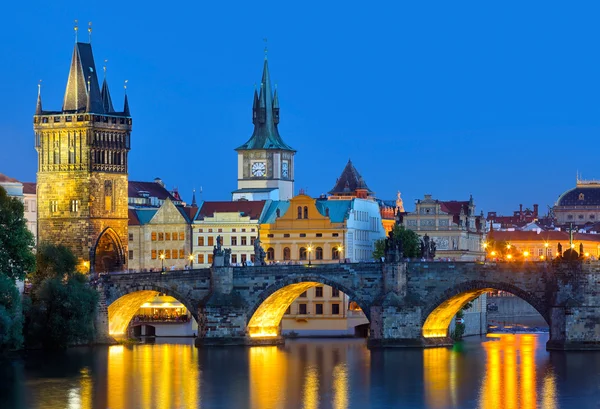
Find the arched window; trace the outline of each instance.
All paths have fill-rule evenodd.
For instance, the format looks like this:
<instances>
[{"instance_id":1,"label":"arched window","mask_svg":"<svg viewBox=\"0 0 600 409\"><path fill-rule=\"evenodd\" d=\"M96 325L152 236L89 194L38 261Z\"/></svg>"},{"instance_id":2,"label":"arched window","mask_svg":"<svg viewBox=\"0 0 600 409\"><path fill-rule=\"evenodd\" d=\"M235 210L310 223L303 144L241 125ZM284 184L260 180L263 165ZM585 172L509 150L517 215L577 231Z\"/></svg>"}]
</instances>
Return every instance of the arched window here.
<instances>
[{"instance_id":1,"label":"arched window","mask_svg":"<svg viewBox=\"0 0 600 409\"><path fill-rule=\"evenodd\" d=\"M298 212L298 219L302 219L302 210L301 206L298 206L297 210Z\"/></svg>"},{"instance_id":2,"label":"arched window","mask_svg":"<svg viewBox=\"0 0 600 409\"><path fill-rule=\"evenodd\" d=\"M291 253L290 248L287 247L283 249L283 257L284 261L287 260L291 260Z\"/></svg>"},{"instance_id":3,"label":"arched window","mask_svg":"<svg viewBox=\"0 0 600 409\"><path fill-rule=\"evenodd\" d=\"M338 247L333 247L331 251L331 256L332 260L339 260L340 256L340 251L339 253Z\"/></svg>"},{"instance_id":4,"label":"arched window","mask_svg":"<svg viewBox=\"0 0 600 409\"><path fill-rule=\"evenodd\" d=\"M584 200L584 195L585 194L581 193L579 195L579 200L582 201Z\"/></svg>"},{"instance_id":5,"label":"arched window","mask_svg":"<svg viewBox=\"0 0 600 409\"><path fill-rule=\"evenodd\" d=\"M272 248L268 248L266 253L267 257L267 260L272 261L274 260L274 249Z\"/></svg>"},{"instance_id":6,"label":"arched window","mask_svg":"<svg viewBox=\"0 0 600 409\"><path fill-rule=\"evenodd\" d=\"M315 259L318 260L323 260L323 249L321 247L317 247L315 250Z\"/></svg>"},{"instance_id":7,"label":"arched window","mask_svg":"<svg viewBox=\"0 0 600 409\"><path fill-rule=\"evenodd\" d=\"M302 260L306 260L307 258L307 249L305 247L301 247L299 250L299 259Z\"/></svg>"},{"instance_id":8,"label":"arched window","mask_svg":"<svg viewBox=\"0 0 600 409\"><path fill-rule=\"evenodd\" d=\"M304 219L308 219L308 208L306 205L304 208Z\"/></svg>"}]
</instances>

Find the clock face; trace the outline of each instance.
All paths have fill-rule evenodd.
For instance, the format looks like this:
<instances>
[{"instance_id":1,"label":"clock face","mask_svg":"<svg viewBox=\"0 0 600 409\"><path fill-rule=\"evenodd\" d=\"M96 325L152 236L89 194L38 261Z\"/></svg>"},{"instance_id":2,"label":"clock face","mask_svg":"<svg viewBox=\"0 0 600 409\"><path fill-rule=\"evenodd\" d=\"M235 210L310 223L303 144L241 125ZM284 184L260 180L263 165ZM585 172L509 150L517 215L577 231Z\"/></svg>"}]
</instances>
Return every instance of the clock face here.
<instances>
[{"instance_id":1,"label":"clock face","mask_svg":"<svg viewBox=\"0 0 600 409\"><path fill-rule=\"evenodd\" d=\"M252 165L251 172L252 170L252 175L256 177L264 177L266 174L266 167L264 162L254 162Z\"/></svg>"},{"instance_id":2,"label":"clock face","mask_svg":"<svg viewBox=\"0 0 600 409\"><path fill-rule=\"evenodd\" d=\"M286 161L282 162L282 177L287 178L289 177L289 172L288 163L289 162Z\"/></svg>"}]
</instances>

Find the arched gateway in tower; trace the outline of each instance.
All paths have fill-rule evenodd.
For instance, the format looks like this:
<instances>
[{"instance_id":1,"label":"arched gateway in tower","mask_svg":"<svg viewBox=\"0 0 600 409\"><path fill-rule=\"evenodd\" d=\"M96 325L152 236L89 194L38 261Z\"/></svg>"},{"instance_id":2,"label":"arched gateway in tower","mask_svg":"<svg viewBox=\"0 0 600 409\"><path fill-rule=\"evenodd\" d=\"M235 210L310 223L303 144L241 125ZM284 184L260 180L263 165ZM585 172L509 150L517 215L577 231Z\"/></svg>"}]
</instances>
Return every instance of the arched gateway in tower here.
<instances>
[{"instance_id":1,"label":"arched gateway in tower","mask_svg":"<svg viewBox=\"0 0 600 409\"><path fill-rule=\"evenodd\" d=\"M126 94L123 110L117 113L113 106L104 69L104 81L100 89L91 44L77 42L74 47L62 109L57 111L44 110L39 90L34 120L35 146L38 156L37 191L39 241L64 245L70 248L78 258L80 271L119 271L126 268L126 247L128 230L128 156L132 123Z\"/></svg>"}]
</instances>

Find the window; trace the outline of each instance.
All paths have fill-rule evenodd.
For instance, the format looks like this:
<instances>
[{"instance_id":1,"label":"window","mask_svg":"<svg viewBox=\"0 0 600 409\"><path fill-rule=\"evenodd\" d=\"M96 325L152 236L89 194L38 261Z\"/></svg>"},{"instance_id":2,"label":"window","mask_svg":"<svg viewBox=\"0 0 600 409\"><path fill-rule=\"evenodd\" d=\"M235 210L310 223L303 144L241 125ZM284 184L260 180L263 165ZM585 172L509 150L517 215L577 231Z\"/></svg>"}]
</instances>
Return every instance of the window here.
<instances>
[{"instance_id":1,"label":"window","mask_svg":"<svg viewBox=\"0 0 600 409\"><path fill-rule=\"evenodd\" d=\"M173 259L177 259L178 257L178 252L175 248L173 251L172 249L172 257Z\"/></svg>"},{"instance_id":2,"label":"window","mask_svg":"<svg viewBox=\"0 0 600 409\"><path fill-rule=\"evenodd\" d=\"M185 240L185 233L183 232L179 232L179 240Z\"/></svg>"},{"instance_id":3,"label":"window","mask_svg":"<svg viewBox=\"0 0 600 409\"><path fill-rule=\"evenodd\" d=\"M156 250L152 250L151 253L151 259L155 260L156 258L157 260L157 252Z\"/></svg>"},{"instance_id":4,"label":"window","mask_svg":"<svg viewBox=\"0 0 600 409\"><path fill-rule=\"evenodd\" d=\"M274 249L272 248L268 248L266 253L267 257L267 260L272 261L274 260Z\"/></svg>"},{"instance_id":5,"label":"window","mask_svg":"<svg viewBox=\"0 0 600 409\"><path fill-rule=\"evenodd\" d=\"M250 261L253 263L255 263L255 254L251 254L250 257Z\"/></svg>"},{"instance_id":6,"label":"window","mask_svg":"<svg viewBox=\"0 0 600 409\"><path fill-rule=\"evenodd\" d=\"M180 259L184 259L185 257L184 251L185 250L181 249L179 251L179 257Z\"/></svg>"},{"instance_id":7,"label":"window","mask_svg":"<svg viewBox=\"0 0 600 409\"><path fill-rule=\"evenodd\" d=\"M302 260L306 260L307 258L307 252L306 248L302 247L299 250L299 259Z\"/></svg>"},{"instance_id":8,"label":"window","mask_svg":"<svg viewBox=\"0 0 600 409\"><path fill-rule=\"evenodd\" d=\"M218 228L218 232L221 233L222 232L222 228Z\"/></svg>"},{"instance_id":9,"label":"window","mask_svg":"<svg viewBox=\"0 0 600 409\"><path fill-rule=\"evenodd\" d=\"M71 200L70 207L70 211L73 212L78 212L79 210L79 200Z\"/></svg>"},{"instance_id":10,"label":"window","mask_svg":"<svg viewBox=\"0 0 600 409\"><path fill-rule=\"evenodd\" d=\"M29 201L26 201L23 203L24 207L24 211L26 212L30 211L28 210L29 208Z\"/></svg>"},{"instance_id":11,"label":"window","mask_svg":"<svg viewBox=\"0 0 600 409\"><path fill-rule=\"evenodd\" d=\"M250 232L251 230L251 232L255 232L255 228L251 228Z\"/></svg>"},{"instance_id":12,"label":"window","mask_svg":"<svg viewBox=\"0 0 600 409\"><path fill-rule=\"evenodd\" d=\"M172 232L171 234L172 240L178 240L178 233L176 232Z\"/></svg>"},{"instance_id":13,"label":"window","mask_svg":"<svg viewBox=\"0 0 600 409\"><path fill-rule=\"evenodd\" d=\"M255 236L251 236L250 241L250 245L254 245L254 243L256 239L256 238Z\"/></svg>"},{"instance_id":14,"label":"window","mask_svg":"<svg viewBox=\"0 0 600 409\"><path fill-rule=\"evenodd\" d=\"M231 257L231 263L233 264L237 264L237 256L236 254L232 254Z\"/></svg>"},{"instance_id":15,"label":"window","mask_svg":"<svg viewBox=\"0 0 600 409\"><path fill-rule=\"evenodd\" d=\"M128 235L129 239L129 241L133 241L134 239L133 233L129 233Z\"/></svg>"},{"instance_id":16,"label":"window","mask_svg":"<svg viewBox=\"0 0 600 409\"><path fill-rule=\"evenodd\" d=\"M323 305L322 303L318 303L316 304L315 305L315 314L318 315L323 315Z\"/></svg>"},{"instance_id":17,"label":"window","mask_svg":"<svg viewBox=\"0 0 600 409\"><path fill-rule=\"evenodd\" d=\"M581 221L582 220L584 219L584 215L578 215L578 217Z\"/></svg>"},{"instance_id":18,"label":"window","mask_svg":"<svg viewBox=\"0 0 600 409\"><path fill-rule=\"evenodd\" d=\"M204 262L204 254L198 254L197 259L197 260L199 264L203 264Z\"/></svg>"},{"instance_id":19,"label":"window","mask_svg":"<svg viewBox=\"0 0 600 409\"><path fill-rule=\"evenodd\" d=\"M204 238L203 236L199 236L198 239L198 246L204 246Z\"/></svg>"},{"instance_id":20,"label":"window","mask_svg":"<svg viewBox=\"0 0 600 409\"><path fill-rule=\"evenodd\" d=\"M170 241L170 238L171 236L169 232L165 232L167 233L164 233L166 242L167 241Z\"/></svg>"},{"instance_id":21,"label":"window","mask_svg":"<svg viewBox=\"0 0 600 409\"><path fill-rule=\"evenodd\" d=\"M157 239L157 234L156 232L152 232L151 235L151 241L156 241Z\"/></svg>"},{"instance_id":22,"label":"window","mask_svg":"<svg viewBox=\"0 0 600 409\"><path fill-rule=\"evenodd\" d=\"M272 238L275 236L272 234L268 234L267 236L268 238Z\"/></svg>"},{"instance_id":23,"label":"window","mask_svg":"<svg viewBox=\"0 0 600 409\"><path fill-rule=\"evenodd\" d=\"M316 237L322 237L322 233L316 233Z\"/></svg>"},{"instance_id":24,"label":"window","mask_svg":"<svg viewBox=\"0 0 600 409\"><path fill-rule=\"evenodd\" d=\"M207 259L208 264L212 264L213 262L213 254L208 254L208 261Z\"/></svg>"},{"instance_id":25,"label":"window","mask_svg":"<svg viewBox=\"0 0 600 409\"><path fill-rule=\"evenodd\" d=\"M304 208L304 219L308 219L308 208L306 205Z\"/></svg>"},{"instance_id":26,"label":"window","mask_svg":"<svg viewBox=\"0 0 600 409\"><path fill-rule=\"evenodd\" d=\"M243 263L247 261L247 256L246 254L242 254L241 257L241 262Z\"/></svg>"},{"instance_id":27,"label":"window","mask_svg":"<svg viewBox=\"0 0 600 409\"><path fill-rule=\"evenodd\" d=\"M331 292L331 296L335 298L339 297L340 292L339 289L334 288L330 289L332 290Z\"/></svg>"},{"instance_id":28,"label":"window","mask_svg":"<svg viewBox=\"0 0 600 409\"><path fill-rule=\"evenodd\" d=\"M236 232L236 228L232 228L232 232Z\"/></svg>"},{"instance_id":29,"label":"window","mask_svg":"<svg viewBox=\"0 0 600 409\"><path fill-rule=\"evenodd\" d=\"M210 236L208 238L208 246L213 246L214 244L214 237Z\"/></svg>"},{"instance_id":30,"label":"window","mask_svg":"<svg viewBox=\"0 0 600 409\"><path fill-rule=\"evenodd\" d=\"M301 206L298 206L297 209L298 219L302 219L302 210Z\"/></svg>"},{"instance_id":31,"label":"window","mask_svg":"<svg viewBox=\"0 0 600 409\"><path fill-rule=\"evenodd\" d=\"M107 179L104 183L104 199L105 211L112 211L113 209L113 182Z\"/></svg>"},{"instance_id":32,"label":"window","mask_svg":"<svg viewBox=\"0 0 600 409\"><path fill-rule=\"evenodd\" d=\"M301 315L306 315L307 313L307 304L305 303L300 303L298 306L298 314Z\"/></svg>"},{"instance_id":33,"label":"window","mask_svg":"<svg viewBox=\"0 0 600 409\"><path fill-rule=\"evenodd\" d=\"M158 241L164 241L164 233L160 232L158 234Z\"/></svg>"},{"instance_id":34,"label":"window","mask_svg":"<svg viewBox=\"0 0 600 409\"><path fill-rule=\"evenodd\" d=\"M241 245L243 246L247 245L247 238L246 236L242 236L241 239Z\"/></svg>"},{"instance_id":35,"label":"window","mask_svg":"<svg viewBox=\"0 0 600 409\"><path fill-rule=\"evenodd\" d=\"M315 287L315 297L319 297L319 298L323 297L323 287Z\"/></svg>"},{"instance_id":36,"label":"window","mask_svg":"<svg viewBox=\"0 0 600 409\"><path fill-rule=\"evenodd\" d=\"M236 246L237 244L237 238L236 236L232 236L231 239L231 244L232 246Z\"/></svg>"},{"instance_id":37,"label":"window","mask_svg":"<svg viewBox=\"0 0 600 409\"><path fill-rule=\"evenodd\" d=\"M290 315L291 313L291 306L288 306L284 314L286 315Z\"/></svg>"},{"instance_id":38,"label":"window","mask_svg":"<svg viewBox=\"0 0 600 409\"><path fill-rule=\"evenodd\" d=\"M242 227L241 232L246 232L246 230L247 229L243 228Z\"/></svg>"},{"instance_id":39,"label":"window","mask_svg":"<svg viewBox=\"0 0 600 409\"><path fill-rule=\"evenodd\" d=\"M332 237L337 237L340 235L337 233L332 233Z\"/></svg>"},{"instance_id":40,"label":"window","mask_svg":"<svg viewBox=\"0 0 600 409\"><path fill-rule=\"evenodd\" d=\"M211 229L210 227L208 230L209 233L212 233L213 231L212 227Z\"/></svg>"},{"instance_id":41,"label":"window","mask_svg":"<svg viewBox=\"0 0 600 409\"><path fill-rule=\"evenodd\" d=\"M595 215L590 215L590 219L595 219Z\"/></svg>"},{"instance_id":42,"label":"window","mask_svg":"<svg viewBox=\"0 0 600 409\"><path fill-rule=\"evenodd\" d=\"M129 260L133 260L134 256L134 254L133 250L129 250Z\"/></svg>"},{"instance_id":43,"label":"window","mask_svg":"<svg viewBox=\"0 0 600 409\"><path fill-rule=\"evenodd\" d=\"M166 250L164 251L165 259L170 259L171 257L170 250Z\"/></svg>"},{"instance_id":44,"label":"window","mask_svg":"<svg viewBox=\"0 0 600 409\"><path fill-rule=\"evenodd\" d=\"M287 247L283 249L283 257L284 261L289 260L291 260L291 253L290 248Z\"/></svg>"},{"instance_id":45,"label":"window","mask_svg":"<svg viewBox=\"0 0 600 409\"><path fill-rule=\"evenodd\" d=\"M573 219L573 215L568 215L567 218L568 220L572 220Z\"/></svg>"},{"instance_id":46,"label":"window","mask_svg":"<svg viewBox=\"0 0 600 409\"><path fill-rule=\"evenodd\" d=\"M289 235L291 234L287 233L283 235L284 238L288 238L291 236Z\"/></svg>"},{"instance_id":47,"label":"window","mask_svg":"<svg viewBox=\"0 0 600 409\"><path fill-rule=\"evenodd\" d=\"M318 260L323 260L323 249L321 247L317 247L315 251L315 259Z\"/></svg>"},{"instance_id":48,"label":"window","mask_svg":"<svg viewBox=\"0 0 600 409\"><path fill-rule=\"evenodd\" d=\"M75 164L75 151L73 146L69 147L69 164Z\"/></svg>"},{"instance_id":49,"label":"window","mask_svg":"<svg viewBox=\"0 0 600 409\"><path fill-rule=\"evenodd\" d=\"M340 305L337 303L333 303L335 304L331 304L331 314L334 315L339 315L340 313Z\"/></svg>"},{"instance_id":50,"label":"window","mask_svg":"<svg viewBox=\"0 0 600 409\"><path fill-rule=\"evenodd\" d=\"M585 200L584 199L584 194L582 193L580 193L578 199L581 201Z\"/></svg>"},{"instance_id":51,"label":"window","mask_svg":"<svg viewBox=\"0 0 600 409\"><path fill-rule=\"evenodd\" d=\"M332 260L339 260L340 256L339 248L337 247L333 247L331 251L332 251L332 257L331 255Z\"/></svg>"},{"instance_id":52,"label":"window","mask_svg":"<svg viewBox=\"0 0 600 409\"><path fill-rule=\"evenodd\" d=\"M203 233L203 228L199 228L198 231L199 233Z\"/></svg>"},{"instance_id":53,"label":"window","mask_svg":"<svg viewBox=\"0 0 600 409\"><path fill-rule=\"evenodd\" d=\"M307 296L307 291L303 291L305 292L301 293L299 297L304 298L308 297Z\"/></svg>"},{"instance_id":54,"label":"window","mask_svg":"<svg viewBox=\"0 0 600 409\"><path fill-rule=\"evenodd\" d=\"M299 237L306 237L306 233L301 233L300 232Z\"/></svg>"}]
</instances>

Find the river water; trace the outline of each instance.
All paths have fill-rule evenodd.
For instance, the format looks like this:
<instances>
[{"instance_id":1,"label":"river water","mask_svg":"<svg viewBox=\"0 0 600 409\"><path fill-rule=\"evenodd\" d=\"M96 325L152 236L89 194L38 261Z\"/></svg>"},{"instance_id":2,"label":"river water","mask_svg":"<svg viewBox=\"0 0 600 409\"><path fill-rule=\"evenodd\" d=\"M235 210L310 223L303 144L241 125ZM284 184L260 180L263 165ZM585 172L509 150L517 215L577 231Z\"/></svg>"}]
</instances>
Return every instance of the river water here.
<instances>
[{"instance_id":1,"label":"river water","mask_svg":"<svg viewBox=\"0 0 600 409\"><path fill-rule=\"evenodd\" d=\"M600 408L600 352L546 352L547 334L504 335L470 338L452 348L368 350L362 339L290 340L282 347L237 347L197 349L190 338L163 343L74 349L49 357L37 351L0 369L0 408L41 408L45 409L72 408L108 408L112 409L161 408L312 408L487 408L491 409L532 408Z\"/></svg>"}]
</instances>

